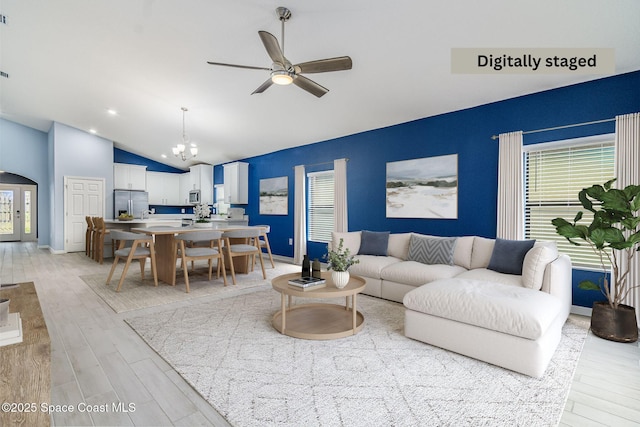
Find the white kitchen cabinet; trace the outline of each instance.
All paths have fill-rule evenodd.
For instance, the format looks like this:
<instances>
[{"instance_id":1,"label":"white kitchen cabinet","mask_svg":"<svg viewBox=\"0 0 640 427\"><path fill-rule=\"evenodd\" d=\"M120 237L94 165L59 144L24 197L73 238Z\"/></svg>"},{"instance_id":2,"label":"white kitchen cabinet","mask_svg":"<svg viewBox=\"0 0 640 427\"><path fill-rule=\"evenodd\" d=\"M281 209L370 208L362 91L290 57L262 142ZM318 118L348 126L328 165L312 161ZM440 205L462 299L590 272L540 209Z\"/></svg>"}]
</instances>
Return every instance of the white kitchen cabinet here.
<instances>
[{"instance_id":1,"label":"white kitchen cabinet","mask_svg":"<svg viewBox=\"0 0 640 427\"><path fill-rule=\"evenodd\" d=\"M189 205L189 192L192 188L191 175L190 171L179 175L179 182L180 190L179 188L180 200L180 205Z\"/></svg>"},{"instance_id":2,"label":"white kitchen cabinet","mask_svg":"<svg viewBox=\"0 0 640 427\"><path fill-rule=\"evenodd\" d=\"M224 202L232 204L248 204L248 163L240 162L235 162L223 165L224 175Z\"/></svg>"},{"instance_id":3,"label":"white kitchen cabinet","mask_svg":"<svg viewBox=\"0 0 640 427\"><path fill-rule=\"evenodd\" d=\"M146 191L146 166L132 165L130 164L114 163L114 189L139 190Z\"/></svg>"},{"instance_id":4,"label":"white kitchen cabinet","mask_svg":"<svg viewBox=\"0 0 640 427\"><path fill-rule=\"evenodd\" d=\"M201 203L210 205L213 204L213 166L206 164L198 164L200 165L191 166L189 174L190 176L190 182L191 186L188 190L200 190L201 194Z\"/></svg>"},{"instance_id":5,"label":"white kitchen cabinet","mask_svg":"<svg viewBox=\"0 0 640 427\"><path fill-rule=\"evenodd\" d=\"M184 204L181 197L180 190L180 174L157 172L147 172L147 190L149 194L149 204L154 205L168 205L175 206Z\"/></svg>"}]
</instances>

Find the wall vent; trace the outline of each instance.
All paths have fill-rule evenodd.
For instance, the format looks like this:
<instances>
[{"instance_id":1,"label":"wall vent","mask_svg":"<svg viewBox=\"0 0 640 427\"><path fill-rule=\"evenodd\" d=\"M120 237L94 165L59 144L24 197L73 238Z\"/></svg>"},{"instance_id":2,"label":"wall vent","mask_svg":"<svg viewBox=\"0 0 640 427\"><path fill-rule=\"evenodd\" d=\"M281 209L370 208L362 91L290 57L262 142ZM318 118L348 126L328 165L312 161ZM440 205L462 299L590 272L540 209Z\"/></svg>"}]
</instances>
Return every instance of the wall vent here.
<instances>
[{"instance_id":1,"label":"wall vent","mask_svg":"<svg viewBox=\"0 0 640 427\"><path fill-rule=\"evenodd\" d=\"M9 78L9 74L3 71L0 71L0 77Z\"/></svg>"}]
</instances>

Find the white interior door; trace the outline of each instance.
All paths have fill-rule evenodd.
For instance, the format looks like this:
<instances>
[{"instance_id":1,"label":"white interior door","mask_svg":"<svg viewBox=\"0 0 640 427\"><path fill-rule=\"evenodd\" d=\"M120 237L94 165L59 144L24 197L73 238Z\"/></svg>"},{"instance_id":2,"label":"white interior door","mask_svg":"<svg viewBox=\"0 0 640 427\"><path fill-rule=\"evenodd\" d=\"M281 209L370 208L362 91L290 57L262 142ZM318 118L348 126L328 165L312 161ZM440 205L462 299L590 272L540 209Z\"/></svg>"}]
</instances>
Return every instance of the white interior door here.
<instances>
[{"instance_id":1,"label":"white interior door","mask_svg":"<svg viewBox=\"0 0 640 427\"><path fill-rule=\"evenodd\" d=\"M79 252L85 250L86 222L86 216L92 216L104 217L104 179L96 178L77 178L65 177L65 213L66 217L65 222L65 252Z\"/></svg>"}]
</instances>

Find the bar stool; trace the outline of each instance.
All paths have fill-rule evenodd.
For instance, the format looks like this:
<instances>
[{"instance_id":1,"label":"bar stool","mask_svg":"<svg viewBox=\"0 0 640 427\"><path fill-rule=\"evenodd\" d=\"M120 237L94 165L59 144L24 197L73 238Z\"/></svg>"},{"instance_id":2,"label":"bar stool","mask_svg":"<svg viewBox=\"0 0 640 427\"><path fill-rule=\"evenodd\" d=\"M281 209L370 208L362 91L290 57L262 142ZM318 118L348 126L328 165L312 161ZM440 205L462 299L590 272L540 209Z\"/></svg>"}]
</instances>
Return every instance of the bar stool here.
<instances>
[{"instance_id":1,"label":"bar stool","mask_svg":"<svg viewBox=\"0 0 640 427\"><path fill-rule=\"evenodd\" d=\"M97 261L98 260L97 255L97 251L98 243L97 245L98 230L97 225L100 217L91 217L91 220L93 224L92 234L91 238L92 244L92 252L91 257L92 259Z\"/></svg>"},{"instance_id":2,"label":"bar stool","mask_svg":"<svg viewBox=\"0 0 640 427\"><path fill-rule=\"evenodd\" d=\"M263 275L263 278L266 279L266 275L262 255L262 251L259 245L258 241L261 231L258 227L251 227L251 228L231 230L224 232L222 236L224 239L225 246L223 248L224 253L228 256L232 275L233 284L236 285L235 271L233 261L234 257L242 256L247 257L257 255L260 261ZM246 243L236 243L232 244L230 239L243 239Z\"/></svg>"},{"instance_id":3,"label":"bar stool","mask_svg":"<svg viewBox=\"0 0 640 427\"><path fill-rule=\"evenodd\" d=\"M196 260L208 260L209 274L208 278L211 282L212 272L212 261L217 258L217 277L219 280L221 269L223 273L224 286L227 286L227 281L224 260L222 253L221 231L202 231L200 232L191 232L175 236L176 243L178 244L178 251L182 261L181 264L184 273L186 288L186 293L190 292L188 272L188 261L191 261L193 271L193 262ZM198 244L187 246L185 242L199 243L207 242L209 246L196 245Z\"/></svg>"},{"instance_id":4,"label":"bar stool","mask_svg":"<svg viewBox=\"0 0 640 427\"><path fill-rule=\"evenodd\" d=\"M121 258L126 258L126 262L120 279L117 287L116 292L120 291L130 264L135 259L139 260L141 273L141 277L144 281L144 269L147 256L151 258L151 268L155 286L158 286L155 251L153 237L138 233L129 232L118 230L111 230L111 235L114 241L120 241L119 246L114 255L114 261L111 270L107 279L106 284L108 286L118 263ZM131 243L131 247L126 247L127 243Z\"/></svg>"},{"instance_id":5,"label":"bar stool","mask_svg":"<svg viewBox=\"0 0 640 427\"><path fill-rule=\"evenodd\" d=\"M87 226L85 238L85 255L91 257L92 257L92 252L93 244L92 239L94 231L94 227L92 218L90 216L86 216L85 218L87 223Z\"/></svg>"},{"instance_id":6,"label":"bar stool","mask_svg":"<svg viewBox=\"0 0 640 427\"><path fill-rule=\"evenodd\" d=\"M95 233L93 238L95 242L94 253L94 259L103 265L104 254L105 236L110 234L111 230L106 229L106 225L102 217L95 217L94 220L94 227ZM114 254L114 245L112 240L109 244L111 247L112 257Z\"/></svg>"}]
</instances>

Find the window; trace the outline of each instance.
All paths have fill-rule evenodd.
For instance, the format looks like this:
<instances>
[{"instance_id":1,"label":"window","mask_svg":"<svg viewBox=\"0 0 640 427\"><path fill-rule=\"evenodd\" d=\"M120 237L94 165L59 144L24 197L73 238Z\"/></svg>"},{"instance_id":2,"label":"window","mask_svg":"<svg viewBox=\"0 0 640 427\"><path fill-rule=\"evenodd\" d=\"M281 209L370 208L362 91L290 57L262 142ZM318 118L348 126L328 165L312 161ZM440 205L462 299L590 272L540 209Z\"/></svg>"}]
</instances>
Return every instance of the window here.
<instances>
[{"instance_id":1,"label":"window","mask_svg":"<svg viewBox=\"0 0 640 427\"><path fill-rule=\"evenodd\" d=\"M583 210L584 216L580 223L589 224L593 216L581 206L577 196L579 191L595 184L602 184L614 177L614 135L603 135L596 137L582 138L573 140L525 146L524 188L525 198L525 239L537 239L557 242L558 249L571 257L574 266L600 269L600 259L587 245L575 246L557 234L551 220L557 217L572 221L578 211Z\"/></svg>"},{"instance_id":2,"label":"window","mask_svg":"<svg viewBox=\"0 0 640 427\"><path fill-rule=\"evenodd\" d=\"M308 240L318 242L331 242L331 234L334 228L334 171L327 171L310 173L307 175L308 181Z\"/></svg>"}]
</instances>

